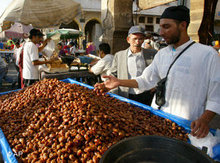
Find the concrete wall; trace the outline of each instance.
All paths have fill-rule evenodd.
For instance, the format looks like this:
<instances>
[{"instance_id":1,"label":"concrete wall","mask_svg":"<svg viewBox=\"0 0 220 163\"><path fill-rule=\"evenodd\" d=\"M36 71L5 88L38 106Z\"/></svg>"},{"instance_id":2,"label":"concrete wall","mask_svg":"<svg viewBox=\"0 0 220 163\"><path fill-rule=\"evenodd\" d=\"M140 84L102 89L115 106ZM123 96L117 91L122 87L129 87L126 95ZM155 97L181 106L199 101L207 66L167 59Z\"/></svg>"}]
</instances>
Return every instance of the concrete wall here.
<instances>
[{"instance_id":1,"label":"concrete wall","mask_svg":"<svg viewBox=\"0 0 220 163\"><path fill-rule=\"evenodd\" d=\"M97 49L98 47L101 42L99 41L101 36L103 32L102 30L102 26L100 24L96 24L94 30L95 28L94 39L93 41L96 47Z\"/></svg>"}]
</instances>

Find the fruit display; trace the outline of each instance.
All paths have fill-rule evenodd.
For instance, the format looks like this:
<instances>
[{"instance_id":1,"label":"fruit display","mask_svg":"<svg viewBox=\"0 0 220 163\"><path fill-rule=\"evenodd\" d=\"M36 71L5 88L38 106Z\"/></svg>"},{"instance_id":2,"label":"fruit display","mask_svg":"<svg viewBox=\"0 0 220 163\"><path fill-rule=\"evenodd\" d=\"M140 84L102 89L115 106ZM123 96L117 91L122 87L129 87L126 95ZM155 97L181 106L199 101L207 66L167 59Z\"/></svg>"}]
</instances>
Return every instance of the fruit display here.
<instances>
[{"instance_id":1,"label":"fruit display","mask_svg":"<svg viewBox=\"0 0 220 163\"><path fill-rule=\"evenodd\" d=\"M94 163L98 162L106 150L114 144L125 138L140 135L157 135L180 139L186 141L188 136L182 128L172 121L152 114L148 111L144 110L125 102L119 100L101 92L98 93L85 87L80 86L76 84L65 83L56 79L45 79L27 88L14 93L0 96L0 125L14 153L20 153L20 155L16 158L22 162L46 162L50 163L57 162L74 162L72 163L83 162Z\"/></svg>"}]
</instances>

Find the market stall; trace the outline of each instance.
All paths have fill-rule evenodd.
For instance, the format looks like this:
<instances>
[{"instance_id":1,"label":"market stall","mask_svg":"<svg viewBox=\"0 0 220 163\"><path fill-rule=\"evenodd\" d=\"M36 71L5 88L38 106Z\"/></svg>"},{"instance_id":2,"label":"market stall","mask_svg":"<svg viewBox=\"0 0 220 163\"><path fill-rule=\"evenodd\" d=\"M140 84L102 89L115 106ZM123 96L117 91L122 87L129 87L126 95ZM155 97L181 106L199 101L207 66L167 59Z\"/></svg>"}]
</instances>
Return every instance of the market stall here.
<instances>
[{"instance_id":1,"label":"market stall","mask_svg":"<svg viewBox=\"0 0 220 163\"><path fill-rule=\"evenodd\" d=\"M60 39L71 39L80 37L84 34L80 31L75 29L68 29L64 28L66 29L59 29L52 32L47 33L47 37L49 37L49 38L54 36L56 35L60 35Z\"/></svg>"},{"instance_id":2,"label":"market stall","mask_svg":"<svg viewBox=\"0 0 220 163\"><path fill-rule=\"evenodd\" d=\"M98 82L101 82L101 78L100 75L96 75L88 71L88 64L84 64L79 62L73 62L75 58L74 56L68 55L69 56L62 57L57 60L55 60L52 64L48 64L43 66L40 66L39 69L40 80L47 79L51 79L55 78L60 80L68 78L71 78L84 83L91 85L93 85Z\"/></svg>"},{"instance_id":3,"label":"market stall","mask_svg":"<svg viewBox=\"0 0 220 163\"><path fill-rule=\"evenodd\" d=\"M84 162L88 161L93 162L98 162L107 149L122 139L139 135L158 135L178 139L183 141L187 141L187 135L190 131L190 121L180 118L131 100L109 93L105 95L100 91L92 91L93 87L87 85L70 79L66 79L62 82L55 79L44 80L26 89L13 94L4 93L0 94L5 96L0 97L1 107L4 107L4 111L0 107L0 113L6 115L0 121L1 127L5 135L5 137L0 129L0 149L5 161L17 162L14 155L17 155L17 159L24 161L30 159L34 160L60 161L64 160ZM12 101L10 105L8 107L8 101ZM19 110L19 114L15 114L16 110ZM18 99L23 97L23 101ZM16 94L16 99L13 98ZM10 107L10 114L8 113Z\"/></svg>"}]
</instances>

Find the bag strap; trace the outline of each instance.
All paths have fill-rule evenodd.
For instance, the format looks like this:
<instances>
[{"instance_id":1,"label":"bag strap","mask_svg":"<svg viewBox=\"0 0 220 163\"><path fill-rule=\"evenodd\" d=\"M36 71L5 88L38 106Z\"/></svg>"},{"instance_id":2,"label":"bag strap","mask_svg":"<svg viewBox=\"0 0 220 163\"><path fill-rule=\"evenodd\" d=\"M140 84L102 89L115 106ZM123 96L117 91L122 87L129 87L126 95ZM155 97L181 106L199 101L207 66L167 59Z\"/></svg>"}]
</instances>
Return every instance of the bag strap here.
<instances>
[{"instance_id":1,"label":"bag strap","mask_svg":"<svg viewBox=\"0 0 220 163\"><path fill-rule=\"evenodd\" d=\"M188 48L196 42L194 40L193 42L189 44L186 48L184 48L174 60L171 64L169 68L165 78L167 78L167 77L169 73L171 68L176 61Z\"/></svg>"}]
</instances>

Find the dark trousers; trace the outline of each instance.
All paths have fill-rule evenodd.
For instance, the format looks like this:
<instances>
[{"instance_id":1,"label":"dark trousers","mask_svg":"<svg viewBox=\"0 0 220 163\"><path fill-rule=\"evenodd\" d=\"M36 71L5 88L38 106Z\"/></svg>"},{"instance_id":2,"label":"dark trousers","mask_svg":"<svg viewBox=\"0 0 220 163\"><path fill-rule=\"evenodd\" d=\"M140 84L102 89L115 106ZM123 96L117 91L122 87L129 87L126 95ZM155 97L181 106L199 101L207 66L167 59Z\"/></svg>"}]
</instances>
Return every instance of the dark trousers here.
<instances>
[{"instance_id":1,"label":"dark trousers","mask_svg":"<svg viewBox=\"0 0 220 163\"><path fill-rule=\"evenodd\" d=\"M149 106L151 105L154 94L154 92L150 91L146 91L140 94L135 94L137 95L133 94L129 94L129 99L131 99L138 102L145 104Z\"/></svg>"},{"instance_id":2,"label":"dark trousers","mask_svg":"<svg viewBox=\"0 0 220 163\"><path fill-rule=\"evenodd\" d=\"M40 80L34 79L24 79L24 86L27 87L33 84L38 81Z\"/></svg>"}]
</instances>

